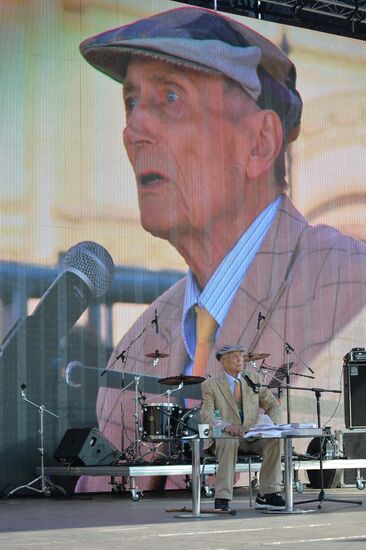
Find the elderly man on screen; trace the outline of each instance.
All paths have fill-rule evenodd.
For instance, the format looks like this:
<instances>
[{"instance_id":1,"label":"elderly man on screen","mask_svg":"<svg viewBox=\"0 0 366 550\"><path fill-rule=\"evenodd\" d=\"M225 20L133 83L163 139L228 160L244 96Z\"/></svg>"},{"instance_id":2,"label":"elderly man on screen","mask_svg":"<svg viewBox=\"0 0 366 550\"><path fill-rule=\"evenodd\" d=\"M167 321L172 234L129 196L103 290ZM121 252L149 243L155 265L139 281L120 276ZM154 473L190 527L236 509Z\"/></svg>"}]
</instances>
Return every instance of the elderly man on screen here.
<instances>
[{"instance_id":1,"label":"elderly man on screen","mask_svg":"<svg viewBox=\"0 0 366 550\"><path fill-rule=\"evenodd\" d=\"M222 367L223 373L208 379L202 383L202 396L201 421L211 425L215 410L219 410L223 420L223 438L214 441L206 439L204 449L208 449L214 453L219 463L217 472L215 488L215 509L230 511L230 503L232 499L234 478L238 452L259 454L263 456L260 477L260 492L256 499L256 509L284 509L285 501L279 494L281 483L281 451L280 440L273 439L248 442L243 439L244 433L257 422L259 413L262 408L272 419L276 423L281 422L281 411L277 400L267 388L260 386L257 390L255 385L260 381L258 373L246 373L243 378L242 374L244 363L243 354L245 350L241 345L225 345L215 354Z\"/></svg>"},{"instance_id":2,"label":"elderly man on screen","mask_svg":"<svg viewBox=\"0 0 366 550\"><path fill-rule=\"evenodd\" d=\"M210 10L186 7L161 13L85 40L81 45L81 53L91 65L123 84L123 101L126 115L123 142L135 173L142 226L153 235L168 240L184 258L189 267L188 275L166 292L151 305L116 346L109 364L115 363L115 359L153 318L155 308L159 314L159 334L148 330L130 349L128 371L142 373L147 365L146 352L157 349L169 355L169 359L160 361L153 374L160 377L183 373L201 376L219 371L214 353L229 340L253 351L257 349L271 353L278 362L283 362L283 344L264 322L257 331L257 319L260 311L308 362L316 356L359 311L366 302L365 269L365 245L326 226L311 227L285 195L286 184L284 155L287 145L298 137L303 102L296 88L296 68L280 49L245 25ZM98 397L97 410L101 431L118 446L120 439L120 391L101 387ZM350 330L350 340L344 340L346 347L356 345L357 336ZM133 416L131 412L129 433L133 439Z\"/></svg>"}]
</instances>

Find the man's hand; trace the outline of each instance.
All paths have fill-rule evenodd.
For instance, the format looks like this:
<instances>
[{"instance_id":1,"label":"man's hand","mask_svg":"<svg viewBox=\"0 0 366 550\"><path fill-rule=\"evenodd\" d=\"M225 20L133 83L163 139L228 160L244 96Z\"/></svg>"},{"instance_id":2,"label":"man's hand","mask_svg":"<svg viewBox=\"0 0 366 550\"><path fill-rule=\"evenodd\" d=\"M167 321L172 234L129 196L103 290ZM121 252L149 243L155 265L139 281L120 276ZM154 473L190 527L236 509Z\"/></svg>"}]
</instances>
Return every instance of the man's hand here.
<instances>
[{"instance_id":1,"label":"man's hand","mask_svg":"<svg viewBox=\"0 0 366 550\"><path fill-rule=\"evenodd\" d=\"M240 425L234 425L230 424L226 426L225 427L223 431L230 434L234 436L243 436L243 427Z\"/></svg>"}]
</instances>

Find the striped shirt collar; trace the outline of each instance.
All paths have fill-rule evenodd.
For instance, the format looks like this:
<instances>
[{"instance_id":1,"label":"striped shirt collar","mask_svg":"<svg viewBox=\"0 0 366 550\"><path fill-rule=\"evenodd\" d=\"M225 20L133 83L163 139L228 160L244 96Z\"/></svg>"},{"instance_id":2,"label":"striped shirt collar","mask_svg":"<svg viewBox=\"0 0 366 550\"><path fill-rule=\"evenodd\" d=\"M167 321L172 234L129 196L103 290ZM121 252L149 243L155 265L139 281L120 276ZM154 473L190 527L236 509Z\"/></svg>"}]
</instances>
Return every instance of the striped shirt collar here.
<instances>
[{"instance_id":1,"label":"striped shirt collar","mask_svg":"<svg viewBox=\"0 0 366 550\"><path fill-rule=\"evenodd\" d=\"M206 308L219 324L219 331L224 322L235 295L246 273L261 245L275 217L283 199L283 195L281 195L261 212L218 266L202 291L200 289L193 273L189 270L187 276L182 323L182 329L183 339L189 356L193 361L196 343L196 314L194 308L195 304Z\"/></svg>"}]
</instances>

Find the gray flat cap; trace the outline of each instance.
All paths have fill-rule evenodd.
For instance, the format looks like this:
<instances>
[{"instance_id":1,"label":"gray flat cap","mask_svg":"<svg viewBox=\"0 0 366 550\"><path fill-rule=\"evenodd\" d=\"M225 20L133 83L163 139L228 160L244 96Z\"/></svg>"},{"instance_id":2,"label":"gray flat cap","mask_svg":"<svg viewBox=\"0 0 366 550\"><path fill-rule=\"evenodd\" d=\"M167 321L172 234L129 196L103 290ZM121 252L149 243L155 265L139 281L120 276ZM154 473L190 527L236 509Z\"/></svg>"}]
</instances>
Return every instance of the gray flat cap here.
<instances>
[{"instance_id":1,"label":"gray flat cap","mask_svg":"<svg viewBox=\"0 0 366 550\"><path fill-rule=\"evenodd\" d=\"M216 358L219 362L221 360L222 356L232 352L238 352L236 351L243 352L243 354L246 350L243 346L239 345L224 345L226 346L222 346L217 352L216 354Z\"/></svg>"},{"instance_id":2,"label":"gray flat cap","mask_svg":"<svg viewBox=\"0 0 366 550\"><path fill-rule=\"evenodd\" d=\"M175 64L214 74L220 73L237 82L260 107L274 110L279 114L284 128L286 142L297 138L299 130L302 107L301 97L296 89L296 70L294 65L278 47L250 28L230 18L208 9L193 7L183 7L164 12L94 36L83 41L80 46L81 53L92 66L119 82L123 82L131 56L146 56L171 62Z\"/></svg>"}]
</instances>

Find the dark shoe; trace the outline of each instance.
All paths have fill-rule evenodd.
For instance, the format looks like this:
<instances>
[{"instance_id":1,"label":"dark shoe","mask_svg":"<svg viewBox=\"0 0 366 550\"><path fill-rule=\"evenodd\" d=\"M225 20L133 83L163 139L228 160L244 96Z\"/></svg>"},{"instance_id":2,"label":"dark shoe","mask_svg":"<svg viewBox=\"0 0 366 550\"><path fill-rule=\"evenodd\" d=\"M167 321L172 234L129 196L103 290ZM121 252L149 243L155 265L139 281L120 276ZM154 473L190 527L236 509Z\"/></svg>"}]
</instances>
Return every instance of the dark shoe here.
<instances>
[{"instance_id":1,"label":"dark shoe","mask_svg":"<svg viewBox=\"0 0 366 550\"><path fill-rule=\"evenodd\" d=\"M226 499L215 498L215 504L214 509L217 510L229 512L231 512L231 510L229 504L230 500Z\"/></svg>"},{"instance_id":2,"label":"dark shoe","mask_svg":"<svg viewBox=\"0 0 366 550\"><path fill-rule=\"evenodd\" d=\"M258 493L255 503L255 509L261 509L280 510L285 509L285 501L279 493L273 493L269 494L262 496Z\"/></svg>"}]
</instances>

